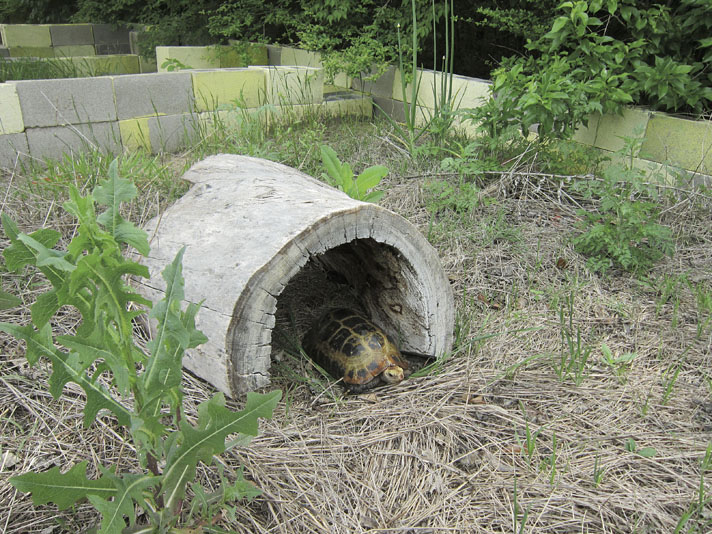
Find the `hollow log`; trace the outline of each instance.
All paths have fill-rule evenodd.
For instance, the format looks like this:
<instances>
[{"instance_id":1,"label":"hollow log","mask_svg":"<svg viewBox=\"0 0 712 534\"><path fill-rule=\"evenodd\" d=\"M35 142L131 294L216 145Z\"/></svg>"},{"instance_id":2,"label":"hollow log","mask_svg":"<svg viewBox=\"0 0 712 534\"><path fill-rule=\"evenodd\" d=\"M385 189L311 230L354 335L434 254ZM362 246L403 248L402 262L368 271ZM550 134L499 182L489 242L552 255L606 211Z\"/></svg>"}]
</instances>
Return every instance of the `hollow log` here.
<instances>
[{"instance_id":1,"label":"hollow log","mask_svg":"<svg viewBox=\"0 0 712 534\"><path fill-rule=\"evenodd\" d=\"M290 295L289 308L315 317L337 297L348 297L391 335L399 339L401 351L436 357L452 349L454 312L453 293L434 249L411 223L400 216L374 204L360 202L293 168L261 159L234 155L214 155L194 165L183 177L194 185L183 197L145 225L151 241L151 254L142 261L149 267L150 279L140 282L139 291L154 301L161 299L165 286L160 273L183 246L187 246L183 259L186 301L202 302L196 323L210 341L187 352L183 362L185 367L231 397L269 385L273 335L279 303Z\"/></svg>"}]
</instances>

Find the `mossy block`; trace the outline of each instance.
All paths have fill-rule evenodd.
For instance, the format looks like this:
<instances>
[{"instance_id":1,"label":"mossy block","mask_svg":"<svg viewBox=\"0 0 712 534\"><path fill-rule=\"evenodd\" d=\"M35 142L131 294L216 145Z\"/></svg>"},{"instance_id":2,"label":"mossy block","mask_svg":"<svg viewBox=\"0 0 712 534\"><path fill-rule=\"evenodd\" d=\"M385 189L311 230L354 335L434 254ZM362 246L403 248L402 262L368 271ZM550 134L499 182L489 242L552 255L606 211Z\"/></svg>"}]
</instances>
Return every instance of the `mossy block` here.
<instances>
[{"instance_id":1,"label":"mossy block","mask_svg":"<svg viewBox=\"0 0 712 534\"><path fill-rule=\"evenodd\" d=\"M266 66L270 64L267 45L259 43L246 43L241 41L229 40L230 44L219 47L217 54L219 57L220 68L229 68L244 67L253 65L260 66Z\"/></svg>"},{"instance_id":2,"label":"mossy block","mask_svg":"<svg viewBox=\"0 0 712 534\"><path fill-rule=\"evenodd\" d=\"M250 67L251 69L263 72L265 76L266 99L263 103L279 105L301 105L321 102L323 98L324 85L322 69L318 68L294 66L267 66L265 67Z\"/></svg>"},{"instance_id":3,"label":"mossy block","mask_svg":"<svg viewBox=\"0 0 712 534\"><path fill-rule=\"evenodd\" d=\"M19 47L42 48L52 47L52 43L49 25L15 24L5 24L0 26L0 32L4 46L10 48Z\"/></svg>"},{"instance_id":4,"label":"mossy block","mask_svg":"<svg viewBox=\"0 0 712 534\"><path fill-rule=\"evenodd\" d=\"M670 163L685 169L708 174L712 174L712 123L708 121L694 121L655 113L648 124L645 140L640 151L641 157L662 163Z\"/></svg>"},{"instance_id":5,"label":"mossy block","mask_svg":"<svg viewBox=\"0 0 712 534\"><path fill-rule=\"evenodd\" d=\"M63 46L94 45L94 38L91 24L52 24L49 29L50 30L51 42L54 47Z\"/></svg>"},{"instance_id":6,"label":"mossy block","mask_svg":"<svg viewBox=\"0 0 712 534\"><path fill-rule=\"evenodd\" d=\"M9 47L10 57L28 57L51 58L56 56L52 47Z\"/></svg>"},{"instance_id":7,"label":"mossy block","mask_svg":"<svg viewBox=\"0 0 712 534\"><path fill-rule=\"evenodd\" d=\"M264 66L269 65L269 56L268 51L266 45L259 43L249 43L248 49L249 65L257 65Z\"/></svg>"},{"instance_id":8,"label":"mossy block","mask_svg":"<svg viewBox=\"0 0 712 534\"><path fill-rule=\"evenodd\" d=\"M4 83L0 85L0 134L4 134L19 133L24 131L24 124L18 95L14 84L10 83Z\"/></svg>"},{"instance_id":9,"label":"mossy block","mask_svg":"<svg viewBox=\"0 0 712 534\"><path fill-rule=\"evenodd\" d=\"M249 58L247 54L247 50L242 50L235 46L221 46L219 47L210 47L207 53L214 55L218 62L220 68L236 68L249 66Z\"/></svg>"},{"instance_id":10,"label":"mossy block","mask_svg":"<svg viewBox=\"0 0 712 534\"><path fill-rule=\"evenodd\" d=\"M317 52L309 51L291 47L282 47L281 52L281 65L286 66L297 66L322 67L321 58L321 54Z\"/></svg>"},{"instance_id":11,"label":"mossy block","mask_svg":"<svg viewBox=\"0 0 712 534\"><path fill-rule=\"evenodd\" d=\"M171 70L192 69L211 69L220 67L219 59L209 51L210 47L200 46L157 46L156 53L158 71L163 72Z\"/></svg>"},{"instance_id":12,"label":"mossy block","mask_svg":"<svg viewBox=\"0 0 712 534\"><path fill-rule=\"evenodd\" d=\"M264 101L266 88L265 83L265 72L261 69L238 69L234 70L204 71L193 72L193 88L197 111L208 111L225 107L229 107L237 105L243 107L258 107Z\"/></svg>"},{"instance_id":13,"label":"mossy block","mask_svg":"<svg viewBox=\"0 0 712 534\"><path fill-rule=\"evenodd\" d=\"M322 103L321 108L325 111L327 115L335 117L348 116L369 117L373 117L373 101L370 97L364 96L360 96L352 98L340 99L326 101Z\"/></svg>"},{"instance_id":14,"label":"mossy block","mask_svg":"<svg viewBox=\"0 0 712 534\"><path fill-rule=\"evenodd\" d=\"M124 148L131 151L143 149L151 153L151 146L149 126L149 117L138 118L119 120L119 129L121 138L121 142Z\"/></svg>"},{"instance_id":15,"label":"mossy block","mask_svg":"<svg viewBox=\"0 0 712 534\"><path fill-rule=\"evenodd\" d=\"M602 116L599 121L595 143L596 147L613 152L617 152L625 147L625 137L642 139L645 135L646 128L651 115L650 111L644 109L632 108L624 108L622 115L607 114ZM632 155L637 157L637 151Z\"/></svg>"},{"instance_id":16,"label":"mossy block","mask_svg":"<svg viewBox=\"0 0 712 534\"><path fill-rule=\"evenodd\" d=\"M63 46L54 46L54 51L55 57L77 57L95 56L95 49L93 45L65 45Z\"/></svg>"},{"instance_id":17,"label":"mossy block","mask_svg":"<svg viewBox=\"0 0 712 534\"><path fill-rule=\"evenodd\" d=\"M155 59L146 58L140 55L138 56L139 64L139 69L141 73L154 73L158 71L157 64Z\"/></svg>"},{"instance_id":18,"label":"mossy block","mask_svg":"<svg viewBox=\"0 0 712 534\"><path fill-rule=\"evenodd\" d=\"M0 47L0 58L5 58L10 57L10 52L8 48L1 46Z\"/></svg>"},{"instance_id":19,"label":"mossy block","mask_svg":"<svg viewBox=\"0 0 712 534\"><path fill-rule=\"evenodd\" d=\"M581 124L575 131L572 139L577 142L585 145L594 146L598 127L601 117L600 113L592 113L588 118L587 125Z\"/></svg>"}]
</instances>

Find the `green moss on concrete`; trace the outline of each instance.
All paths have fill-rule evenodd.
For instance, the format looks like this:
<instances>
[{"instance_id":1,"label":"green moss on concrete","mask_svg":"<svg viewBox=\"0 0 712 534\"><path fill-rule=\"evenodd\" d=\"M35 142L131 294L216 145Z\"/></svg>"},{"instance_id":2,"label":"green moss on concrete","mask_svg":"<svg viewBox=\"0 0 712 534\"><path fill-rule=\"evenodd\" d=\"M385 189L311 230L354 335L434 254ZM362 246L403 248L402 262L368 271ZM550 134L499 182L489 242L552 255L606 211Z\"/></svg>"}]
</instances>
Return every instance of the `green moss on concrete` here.
<instances>
[{"instance_id":1,"label":"green moss on concrete","mask_svg":"<svg viewBox=\"0 0 712 534\"><path fill-rule=\"evenodd\" d=\"M632 108L625 108L622 115L612 115L608 114L601 117L598 126L595 144L596 147L613 152L621 150L625 145L624 137L636 138L641 139L644 137L648 122L651 115L650 111L644 109ZM637 157L637 152L632 155Z\"/></svg>"},{"instance_id":2,"label":"green moss on concrete","mask_svg":"<svg viewBox=\"0 0 712 534\"><path fill-rule=\"evenodd\" d=\"M9 48L18 47L43 48L51 47L52 44L49 25L15 24L5 24L0 26L0 32L4 46Z\"/></svg>"},{"instance_id":3,"label":"green moss on concrete","mask_svg":"<svg viewBox=\"0 0 712 534\"><path fill-rule=\"evenodd\" d=\"M164 72L169 70L170 66L170 60L176 60L187 68L194 69L203 69L220 68L219 60L215 56L210 54L207 47L203 46L160 46L156 48L157 67L159 72Z\"/></svg>"},{"instance_id":4,"label":"green moss on concrete","mask_svg":"<svg viewBox=\"0 0 712 534\"><path fill-rule=\"evenodd\" d=\"M51 58L56 56L52 47L9 47L10 57L28 57Z\"/></svg>"},{"instance_id":5,"label":"green moss on concrete","mask_svg":"<svg viewBox=\"0 0 712 534\"><path fill-rule=\"evenodd\" d=\"M4 83L0 85L0 134L5 134L20 133L24 131L24 124L19 99L14 84Z\"/></svg>"},{"instance_id":6,"label":"green moss on concrete","mask_svg":"<svg viewBox=\"0 0 712 534\"><path fill-rule=\"evenodd\" d=\"M128 119L119 121L119 128L121 137L121 141L124 148L130 150L144 149L151 153L151 145L149 127L149 117L142 117L140 118Z\"/></svg>"},{"instance_id":7,"label":"green moss on concrete","mask_svg":"<svg viewBox=\"0 0 712 534\"><path fill-rule=\"evenodd\" d=\"M707 174L712 174L712 121L693 121L655 113L648 124L645 141L641 147L640 156L650 160L662 163L669 163L682 168Z\"/></svg>"},{"instance_id":8,"label":"green moss on concrete","mask_svg":"<svg viewBox=\"0 0 712 534\"><path fill-rule=\"evenodd\" d=\"M601 117L600 113L595 113L590 115L589 114L587 125L580 125L576 130L573 136L573 140L581 144L592 146L594 146L598 127Z\"/></svg>"},{"instance_id":9,"label":"green moss on concrete","mask_svg":"<svg viewBox=\"0 0 712 534\"><path fill-rule=\"evenodd\" d=\"M193 72L193 87L197 111L207 111L238 105L245 107L256 107L263 103L266 95L265 74L262 69L246 69L242 70L229 70Z\"/></svg>"},{"instance_id":10,"label":"green moss on concrete","mask_svg":"<svg viewBox=\"0 0 712 534\"><path fill-rule=\"evenodd\" d=\"M55 57L73 57L78 56L82 57L87 56L92 56L96 55L94 45L67 45L65 46L54 46L54 51Z\"/></svg>"}]
</instances>

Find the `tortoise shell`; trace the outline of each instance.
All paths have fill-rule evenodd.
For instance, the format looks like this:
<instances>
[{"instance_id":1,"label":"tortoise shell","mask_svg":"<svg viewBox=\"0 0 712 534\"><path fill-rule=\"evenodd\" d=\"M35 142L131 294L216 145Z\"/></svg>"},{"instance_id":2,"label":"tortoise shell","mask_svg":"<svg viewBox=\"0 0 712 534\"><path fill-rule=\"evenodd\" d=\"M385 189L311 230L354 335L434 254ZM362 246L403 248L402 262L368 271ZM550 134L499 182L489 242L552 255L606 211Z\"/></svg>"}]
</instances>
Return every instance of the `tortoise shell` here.
<instances>
[{"instance_id":1,"label":"tortoise shell","mask_svg":"<svg viewBox=\"0 0 712 534\"><path fill-rule=\"evenodd\" d=\"M391 338L370 320L355 311L347 309L336 309L328 312L316 321L303 338L303 347L308 356L335 378L342 378L347 387L354 392L364 391L382 383L398 383L404 379L404 373L408 368L408 364L402 356Z\"/></svg>"}]
</instances>

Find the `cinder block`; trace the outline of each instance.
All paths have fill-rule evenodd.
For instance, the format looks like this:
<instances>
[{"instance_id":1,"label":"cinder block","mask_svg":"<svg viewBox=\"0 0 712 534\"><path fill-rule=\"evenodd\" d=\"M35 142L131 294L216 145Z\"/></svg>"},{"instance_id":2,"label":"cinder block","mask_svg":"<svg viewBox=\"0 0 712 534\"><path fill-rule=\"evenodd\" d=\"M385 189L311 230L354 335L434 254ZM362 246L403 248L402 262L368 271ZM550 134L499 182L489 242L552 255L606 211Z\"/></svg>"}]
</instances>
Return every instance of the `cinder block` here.
<instances>
[{"instance_id":1,"label":"cinder block","mask_svg":"<svg viewBox=\"0 0 712 534\"><path fill-rule=\"evenodd\" d=\"M64 154L71 154L84 152L95 148L107 152L116 154L121 151L121 137L118 122L102 122L91 124L77 124L64 127L30 128L26 130L29 151L33 158L48 159L59 159Z\"/></svg>"},{"instance_id":2,"label":"cinder block","mask_svg":"<svg viewBox=\"0 0 712 534\"><path fill-rule=\"evenodd\" d=\"M405 120L405 112L401 101L388 98L373 96L374 108L374 114L382 113L388 116L397 122L403 123Z\"/></svg>"},{"instance_id":3,"label":"cinder block","mask_svg":"<svg viewBox=\"0 0 712 534\"><path fill-rule=\"evenodd\" d=\"M266 94L261 96L261 103L296 105L308 104L321 102L323 98L324 82L323 70L319 68L292 66L273 66L269 67L250 67L250 69L257 70L264 72Z\"/></svg>"},{"instance_id":4,"label":"cinder block","mask_svg":"<svg viewBox=\"0 0 712 534\"><path fill-rule=\"evenodd\" d=\"M176 115L192 111L194 107L193 87L191 74L187 72L170 72L164 73L118 76L113 78L118 120L157 114Z\"/></svg>"},{"instance_id":5,"label":"cinder block","mask_svg":"<svg viewBox=\"0 0 712 534\"><path fill-rule=\"evenodd\" d=\"M309 51L291 47L282 47L281 52L281 65L286 66L306 66L318 68L322 67L321 58L321 53Z\"/></svg>"},{"instance_id":6,"label":"cinder block","mask_svg":"<svg viewBox=\"0 0 712 534\"><path fill-rule=\"evenodd\" d=\"M23 115L25 127L38 127L83 123L113 121L117 119L114 99L112 79L108 77L98 77L96 78L80 78L49 80L32 80L12 82L16 87Z\"/></svg>"},{"instance_id":7,"label":"cinder block","mask_svg":"<svg viewBox=\"0 0 712 534\"><path fill-rule=\"evenodd\" d=\"M263 69L236 69L234 70L204 71L192 72L193 80L193 85L196 107L197 111L206 111L237 105L248 107L257 107L262 103L265 97L265 73Z\"/></svg>"},{"instance_id":8,"label":"cinder block","mask_svg":"<svg viewBox=\"0 0 712 534\"><path fill-rule=\"evenodd\" d=\"M0 32L3 44L8 48L19 47L30 47L34 48L38 47L42 48L51 47L52 43L50 33L49 25L17 24L5 24L0 26Z\"/></svg>"},{"instance_id":9,"label":"cinder block","mask_svg":"<svg viewBox=\"0 0 712 534\"><path fill-rule=\"evenodd\" d=\"M599 123L601 116L599 113L594 113L588 116L588 123L586 126L582 125L579 126L574 133L572 139L577 142L585 145L594 146Z\"/></svg>"},{"instance_id":10,"label":"cinder block","mask_svg":"<svg viewBox=\"0 0 712 534\"><path fill-rule=\"evenodd\" d=\"M72 58L80 70L86 70L88 75L95 76L100 76L120 74L138 74L140 71L138 56L128 54L124 55L98 56L79 58Z\"/></svg>"},{"instance_id":11,"label":"cinder block","mask_svg":"<svg viewBox=\"0 0 712 534\"><path fill-rule=\"evenodd\" d=\"M152 152L157 153L172 153L184 148L195 135L197 117L187 113L187 114L152 117L148 119L148 127L150 135L150 144Z\"/></svg>"},{"instance_id":12,"label":"cinder block","mask_svg":"<svg viewBox=\"0 0 712 534\"><path fill-rule=\"evenodd\" d=\"M94 45L94 38L91 24L54 24L49 27L51 39L51 43L53 47L62 46Z\"/></svg>"},{"instance_id":13,"label":"cinder block","mask_svg":"<svg viewBox=\"0 0 712 534\"><path fill-rule=\"evenodd\" d=\"M370 94L376 97L389 98L393 98L393 90L396 68L390 65L378 78L371 80L366 80L375 74L373 71L369 72L364 72L361 77L352 79L352 87L356 90Z\"/></svg>"},{"instance_id":14,"label":"cinder block","mask_svg":"<svg viewBox=\"0 0 712 534\"><path fill-rule=\"evenodd\" d=\"M270 64L269 61L267 46L261 43L250 43L248 47L248 65L257 65L266 66Z\"/></svg>"},{"instance_id":15,"label":"cinder block","mask_svg":"<svg viewBox=\"0 0 712 534\"><path fill-rule=\"evenodd\" d=\"M348 98L325 101L320 105L327 115L335 117L350 116L369 117L373 117L373 101L371 97L360 95L355 95L351 98Z\"/></svg>"},{"instance_id":16,"label":"cinder block","mask_svg":"<svg viewBox=\"0 0 712 534\"><path fill-rule=\"evenodd\" d=\"M5 57L10 57L10 52L8 48L0 46L0 57L7 58Z\"/></svg>"},{"instance_id":17,"label":"cinder block","mask_svg":"<svg viewBox=\"0 0 712 534\"><path fill-rule=\"evenodd\" d=\"M9 52L11 57L37 57L48 58L55 57L54 51L52 47L9 47Z\"/></svg>"},{"instance_id":18,"label":"cinder block","mask_svg":"<svg viewBox=\"0 0 712 534\"><path fill-rule=\"evenodd\" d=\"M130 45L129 34L130 29L123 27L118 27L112 24L93 24L92 27L93 30L94 44L99 45L108 45L121 44Z\"/></svg>"},{"instance_id":19,"label":"cinder block","mask_svg":"<svg viewBox=\"0 0 712 534\"><path fill-rule=\"evenodd\" d=\"M95 49L93 45L65 45L63 46L57 46L53 47L54 51L55 57L76 57L95 56Z\"/></svg>"},{"instance_id":20,"label":"cinder block","mask_svg":"<svg viewBox=\"0 0 712 534\"><path fill-rule=\"evenodd\" d=\"M100 55L104 56L109 55L122 55L131 53L131 47L129 44L121 43L114 44L96 44L95 49L96 55Z\"/></svg>"},{"instance_id":21,"label":"cinder block","mask_svg":"<svg viewBox=\"0 0 712 534\"><path fill-rule=\"evenodd\" d=\"M595 144L596 147L613 152L621 150L625 145L623 137L637 138L641 139L644 137L648 122L652 113L648 110L632 108L625 108L622 115L615 115L607 114L602 116L599 122ZM637 152L632 155L637 157Z\"/></svg>"},{"instance_id":22,"label":"cinder block","mask_svg":"<svg viewBox=\"0 0 712 534\"><path fill-rule=\"evenodd\" d=\"M131 119L119 120L119 126L121 141L124 149L133 151L141 149L151 152L151 145L148 121L150 117L140 117Z\"/></svg>"},{"instance_id":23,"label":"cinder block","mask_svg":"<svg viewBox=\"0 0 712 534\"><path fill-rule=\"evenodd\" d=\"M658 113L654 113L648 124L644 142L640 151L640 157L663 163L670 163L685 169L706 174L712 174L712 121L694 121L670 116Z\"/></svg>"},{"instance_id":24,"label":"cinder block","mask_svg":"<svg viewBox=\"0 0 712 534\"><path fill-rule=\"evenodd\" d=\"M268 56L268 65L275 66L282 65L281 58L281 53L282 47L277 45L270 45L266 45Z\"/></svg>"},{"instance_id":25,"label":"cinder block","mask_svg":"<svg viewBox=\"0 0 712 534\"><path fill-rule=\"evenodd\" d=\"M157 72L157 64L155 59L148 59L143 57L143 56L138 55L139 63L139 69L141 73L153 73Z\"/></svg>"},{"instance_id":26,"label":"cinder block","mask_svg":"<svg viewBox=\"0 0 712 534\"><path fill-rule=\"evenodd\" d=\"M0 84L0 134L6 134L19 133L24 131L24 124L19 99L16 90L15 85L11 83Z\"/></svg>"},{"instance_id":27,"label":"cinder block","mask_svg":"<svg viewBox=\"0 0 712 534\"><path fill-rule=\"evenodd\" d=\"M267 45L259 43L246 43L234 40L229 40L230 45L219 47L216 54L219 59L219 64L220 68L233 68L251 66L265 66L270 65ZM208 47L213 49L216 47Z\"/></svg>"},{"instance_id":28,"label":"cinder block","mask_svg":"<svg viewBox=\"0 0 712 534\"><path fill-rule=\"evenodd\" d=\"M18 163L27 159L29 152L26 133L13 133L11 134L0 135L0 168L13 169Z\"/></svg>"},{"instance_id":29,"label":"cinder block","mask_svg":"<svg viewBox=\"0 0 712 534\"><path fill-rule=\"evenodd\" d=\"M189 69L206 69L219 68L219 60L208 52L208 47L200 46L157 46L156 51L157 64L159 72L165 72L172 66L169 64L164 67L167 61L176 60ZM174 65L174 67L183 68L179 65Z\"/></svg>"}]
</instances>

